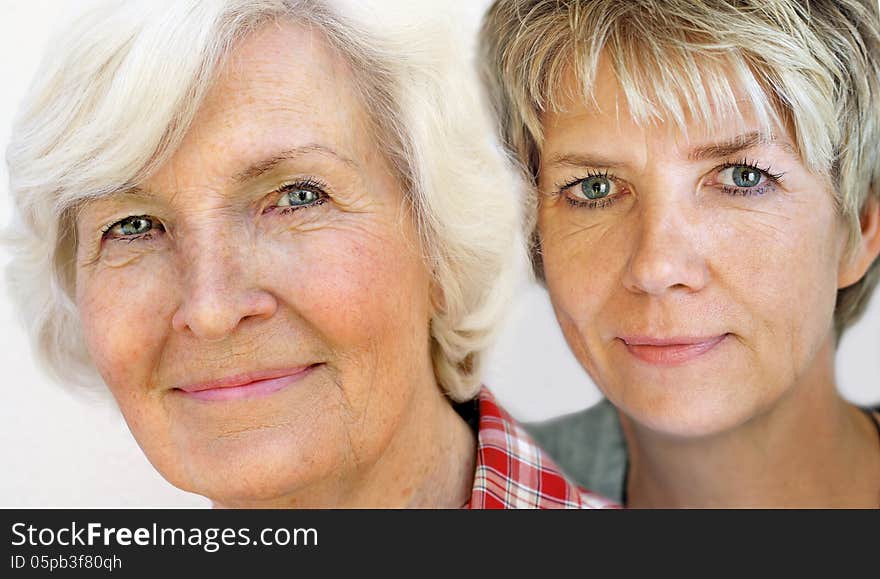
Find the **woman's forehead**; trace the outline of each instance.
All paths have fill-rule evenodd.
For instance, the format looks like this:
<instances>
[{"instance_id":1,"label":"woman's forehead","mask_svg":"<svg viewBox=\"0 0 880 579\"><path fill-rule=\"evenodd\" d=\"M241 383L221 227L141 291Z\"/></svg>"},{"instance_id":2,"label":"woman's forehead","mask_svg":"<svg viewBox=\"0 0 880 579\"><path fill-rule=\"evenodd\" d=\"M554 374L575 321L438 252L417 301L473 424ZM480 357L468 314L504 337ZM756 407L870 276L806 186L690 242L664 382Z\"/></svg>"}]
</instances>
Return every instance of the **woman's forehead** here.
<instances>
[{"instance_id":1,"label":"woman's forehead","mask_svg":"<svg viewBox=\"0 0 880 579\"><path fill-rule=\"evenodd\" d=\"M214 175L231 183L255 178L283 162L329 158L356 165L364 158L368 145L364 136L367 113L356 94L353 78L344 60L330 48L320 32L301 25L284 21L269 23L241 40L234 48L199 109L180 145L171 157L148 179L148 183L177 187L181 179Z\"/></svg>"},{"instance_id":2,"label":"woman's forehead","mask_svg":"<svg viewBox=\"0 0 880 579\"><path fill-rule=\"evenodd\" d=\"M609 58L604 54L586 83L587 74L566 73L554 91L555 97L540 117L543 133L542 153L553 146L553 140L582 139L585 131L596 140L610 144L613 137L649 133L657 140L675 140L682 150L705 148L715 143L719 146L727 146L738 141L750 141L756 144L781 144L792 151L796 149L791 129L771 107L769 100L761 93L749 92L730 71L725 91L713 89L707 85L717 80L717 70L704 81L705 89L698 98L704 106L689 106L686 99L691 98L687 93L659 95L641 87L627 87Z\"/></svg>"},{"instance_id":3,"label":"woman's forehead","mask_svg":"<svg viewBox=\"0 0 880 579\"><path fill-rule=\"evenodd\" d=\"M758 83L752 71L742 69L735 61L721 62L716 59L696 59L688 69L683 69L672 59L664 64L663 70L653 70L634 63L613 58L603 50L594 68L575 69L570 66L551 89L553 93L544 114L586 112L617 119L627 119L640 126L675 121L693 127L702 124L710 128L733 119L747 122L754 120L765 124L764 128L771 129L767 122L776 113L772 99ZM654 81L659 76L666 77L662 82Z\"/></svg>"},{"instance_id":4,"label":"woman's forehead","mask_svg":"<svg viewBox=\"0 0 880 579\"><path fill-rule=\"evenodd\" d=\"M320 32L301 25L284 21L268 24L247 36L236 45L198 110L187 138L205 140L214 131L239 133L253 125L255 132L246 134L256 140L262 140L265 129L285 118L305 131L331 131L350 126L355 117L364 112L355 94L353 77L345 61L328 46Z\"/></svg>"}]
</instances>

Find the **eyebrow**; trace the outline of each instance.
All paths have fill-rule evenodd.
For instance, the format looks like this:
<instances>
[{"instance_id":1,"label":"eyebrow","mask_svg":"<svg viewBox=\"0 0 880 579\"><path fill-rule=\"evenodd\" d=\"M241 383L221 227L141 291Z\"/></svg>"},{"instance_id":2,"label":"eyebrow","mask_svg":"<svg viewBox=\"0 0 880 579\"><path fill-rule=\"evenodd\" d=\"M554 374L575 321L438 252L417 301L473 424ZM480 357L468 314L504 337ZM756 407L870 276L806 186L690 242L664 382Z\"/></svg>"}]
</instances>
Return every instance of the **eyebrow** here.
<instances>
[{"instance_id":1,"label":"eyebrow","mask_svg":"<svg viewBox=\"0 0 880 579\"><path fill-rule=\"evenodd\" d=\"M331 148L316 143L306 145L293 148L275 154L267 158L254 163L244 170L236 174L232 179L237 183L241 183L255 179L276 167L281 162L298 158L311 153L317 153L332 157L354 168L358 167L357 163L350 159L338 153Z\"/></svg>"},{"instance_id":2,"label":"eyebrow","mask_svg":"<svg viewBox=\"0 0 880 579\"><path fill-rule=\"evenodd\" d=\"M125 197L141 197L145 199L150 199L156 196L150 191L139 186L135 185L133 186L126 186L112 192L109 196L117 195L121 195Z\"/></svg>"},{"instance_id":3,"label":"eyebrow","mask_svg":"<svg viewBox=\"0 0 880 579\"><path fill-rule=\"evenodd\" d=\"M598 154L567 153L563 154L555 155L548 160L547 165L553 167L591 167L599 169L611 169L618 168L624 165L624 164Z\"/></svg>"},{"instance_id":4,"label":"eyebrow","mask_svg":"<svg viewBox=\"0 0 880 579\"><path fill-rule=\"evenodd\" d=\"M771 145L778 146L792 154L797 154L795 147L787 141L779 139L774 135L759 131L751 131L724 141L696 146L688 152L688 160L697 161L729 157L743 151L759 145ZM552 156L546 164L551 167L591 167L599 169L613 169L621 167L625 164L599 154L591 153L566 153Z\"/></svg>"},{"instance_id":5,"label":"eyebrow","mask_svg":"<svg viewBox=\"0 0 880 579\"><path fill-rule=\"evenodd\" d=\"M775 135L757 131L751 131L720 142L697 146L689 151L688 156L690 160L697 161L727 157L756 146L763 145L773 145L778 146L790 153L797 154L794 146L787 141L778 139Z\"/></svg>"},{"instance_id":6,"label":"eyebrow","mask_svg":"<svg viewBox=\"0 0 880 579\"><path fill-rule=\"evenodd\" d=\"M253 164L233 177L234 182L241 183L254 179L266 173L283 161L290 160L315 152L333 157L354 168L358 168L357 163L328 147L318 144L309 144L282 151L258 162ZM155 196L152 192L136 185L120 188L117 192L127 197L142 197L148 199Z\"/></svg>"}]
</instances>

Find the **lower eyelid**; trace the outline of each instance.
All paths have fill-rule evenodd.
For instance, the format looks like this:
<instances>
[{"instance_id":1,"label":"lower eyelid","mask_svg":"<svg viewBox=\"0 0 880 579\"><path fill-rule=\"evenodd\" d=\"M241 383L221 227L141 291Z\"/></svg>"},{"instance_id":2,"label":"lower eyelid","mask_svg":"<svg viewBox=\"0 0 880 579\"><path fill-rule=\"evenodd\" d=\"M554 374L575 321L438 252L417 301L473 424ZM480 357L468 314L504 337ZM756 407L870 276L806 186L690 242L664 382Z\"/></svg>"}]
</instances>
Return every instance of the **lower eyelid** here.
<instances>
[{"instance_id":1,"label":"lower eyelid","mask_svg":"<svg viewBox=\"0 0 880 579\"><path fill-rule=\"evenodd\" d=\"M271 206L266 210L276 209L280 215L287 215L296 211L306 209L313 208L325 204L328 200L326 196L322 196L312 203L307 205L293 206Z\"/></svg>"},{"instance_id":2,"label":"lower eyelid","mask_svg":"<svg viewBox=\"0 0 880 579\"><path fill-rule=\"evenodd\" d=\"M568 193L572 188L580 186L580 181L557 190L557 194L562 196L573 206L594 209L600 209L605 208L630 193L629 187L615 178L607 177L613 182L615 190L612 195L592 200Z\"/></svg>"},{"instance_id":3,"label":"lower eyelid","mask_svg":"<svg viewBox=\"0 0 880 579\"><path fill-rule=\"evenodd\" d=\"M573 198L565 194L564 197L569 206L576 208L597 209L602 209L607 208L614 204L620 195L616 195L594 200L582 200Z\"/></svg>"},{"instance_id":4,"label":"lower eyelid","mask_svg":"<svg viewBox=\"0 0 880 579\"><path fill-rule=\"evenodd\" d=\"M743 197L764 195L774 189L771 182L763 185L750 188L742 188L723 185L719 188L726 194L733 196L739 196Z\"/></svg>"},{"instance_id":5,"label":"lower eyelid","mask_svg":"<svg viewBox=\"0 0 880 579\"><path fill-rule=\"evenodd\" d=\"M132 236L108 237L106 241L112 241L116 242L123 241L129 243L137 241L146 241L150 240L154 237L152 233L143 234Z\"/></svg>"}]
</instances>

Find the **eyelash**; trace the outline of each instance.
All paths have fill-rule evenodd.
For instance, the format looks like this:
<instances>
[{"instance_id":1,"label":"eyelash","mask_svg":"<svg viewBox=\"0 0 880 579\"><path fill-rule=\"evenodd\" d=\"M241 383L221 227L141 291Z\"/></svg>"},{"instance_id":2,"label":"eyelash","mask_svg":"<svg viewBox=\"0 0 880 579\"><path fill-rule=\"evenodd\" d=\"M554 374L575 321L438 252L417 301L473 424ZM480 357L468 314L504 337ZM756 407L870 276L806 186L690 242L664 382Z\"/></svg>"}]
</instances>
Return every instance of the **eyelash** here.
<instances>
[{"instance_id":1,"label":"eyelash","mask_svg":"<svg viewBox=\"0 0 880 579\"><path fill-rule=\"evenodd\" d=\"M717 174L726 169L737 167L745 167L757 171L770 181L759 187L753 188L745 188L725 186L719 188L728 195L746 197L763 195L769 191L772 186L780 184L785 173L772 173L770 166L762 167L755 161L744 158L735 162L727 162L713 169L713 173ZM606 171L590 171L585 175L555 186L556 194L562 196L570 206L578 208L603 209L612 206L622 194L618 193L612 196L593 200L582 200L573 198L565 194L566 190L589 179L597 177L605 178L619 186L618 178Z\"/></svg>"},{"instance_id":2,"label":"eyelash","mask_svg":"<svg viewBox=\"0 0 880 579\"><path fill-rule=\"evenodd\" d=\"M301 189L309 190L318 195L318 199L309 205L295 206L271 206L264 211L265 214L275 208L279 209L278 215L288 215L298 210L310 208L324 204L328 198L325 192L326 186L318 180L311 177L283 185L273 192L272 196L278 196L292 190ZM151 240L154 236L152 231L140 235L124 236L109 238L108 234L115 227L132 218L142 218L150 220L154 226L162 231L166 230L161 222L157 219L148 215L130 215L102 227L100 232L102 240L122 241L128 243Z\"/></svg>"},{"instance_id":3,"label":"eyelash","mask_svg":"<svg viewBox=\"0 0 880 579\"><path fill-rule=\"evenodd\" d=\"M166 227L157 219L147 215L130 215L120 219L101 228L101 239L104 240L124 242L129 244L136 241L147 241L152 240L154 236L152 231L138 235L117 237L109 238L108 235L111 230L127 220L135 218L142 218L152 221L154 229L158 229L164 233Z\"/></svg>"},{"instance_id":4,"label":"eyelash","mask_svg":"<svg viewBox=\"0 0 880 579\"><path fill-rule=\"evenodd\" d=\"M722 186L721 190L732 196L740 196L745 197L765 195L772 187L781 183L785 173L772 173L769 166L761 168L757 161L752 161L746 158L744 158L739 161L726 163L714 170L716 174L725 169L736 167L745 167L757 171L770 181L759 187L751 188L742 188L738 187Z\"/></svg>"},{"instance_id":5,"label":"eyelash","mask_svg":"<svg viewBox=\"0 0 880 579\"><path fill-rule=\"evenodd\" d=\"M607 208L614 204L621 195L619 194L609 197L592 200L584 200L576 199L564 194L566 190L587 180L592 178L599 177L607 179L612 182L618 183L618 179L606 171L591 171L583 176L555 186L558 195L563 196L567 203L572 207L578 208L601 209Z\"/></svg>"}]
</instances>

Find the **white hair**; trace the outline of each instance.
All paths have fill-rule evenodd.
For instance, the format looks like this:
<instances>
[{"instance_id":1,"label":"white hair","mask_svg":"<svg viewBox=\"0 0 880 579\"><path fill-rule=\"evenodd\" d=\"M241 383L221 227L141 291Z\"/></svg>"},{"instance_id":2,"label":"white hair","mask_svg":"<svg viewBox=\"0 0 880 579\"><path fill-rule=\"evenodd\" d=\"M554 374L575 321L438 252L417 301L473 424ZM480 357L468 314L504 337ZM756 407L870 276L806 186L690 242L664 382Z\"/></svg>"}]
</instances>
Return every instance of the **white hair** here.
<instances>
[{"instance_id":1,"label":"white hair","mask_svg":"<svg viewBox=\"0 0 880 579\"><path fill-rule=\"evenodd\" d=\"M83 201L129 188L144 180L175 152L230 48L249 32L273 19L291 19L317 28L354 71L356 87L382 139L385 152L401 178L419 230L423 253L441 297L431 320L432 354L437 381L453 400L471 399L479 389L481 364L498 327L509 296L521 225L521 190L502 150L492 138L492 127L477 94L469 60L450 17L432 9L430 20L421 19L398 2L355 2L351 0L108 0L99 2L55 36L16 121L7 154L14 211L9 237L13 257L7 269L7 281L43 366L54 379L66 384L102 384L83 342L75 296L75 213Z\"/></svg>"}]
</instances>

